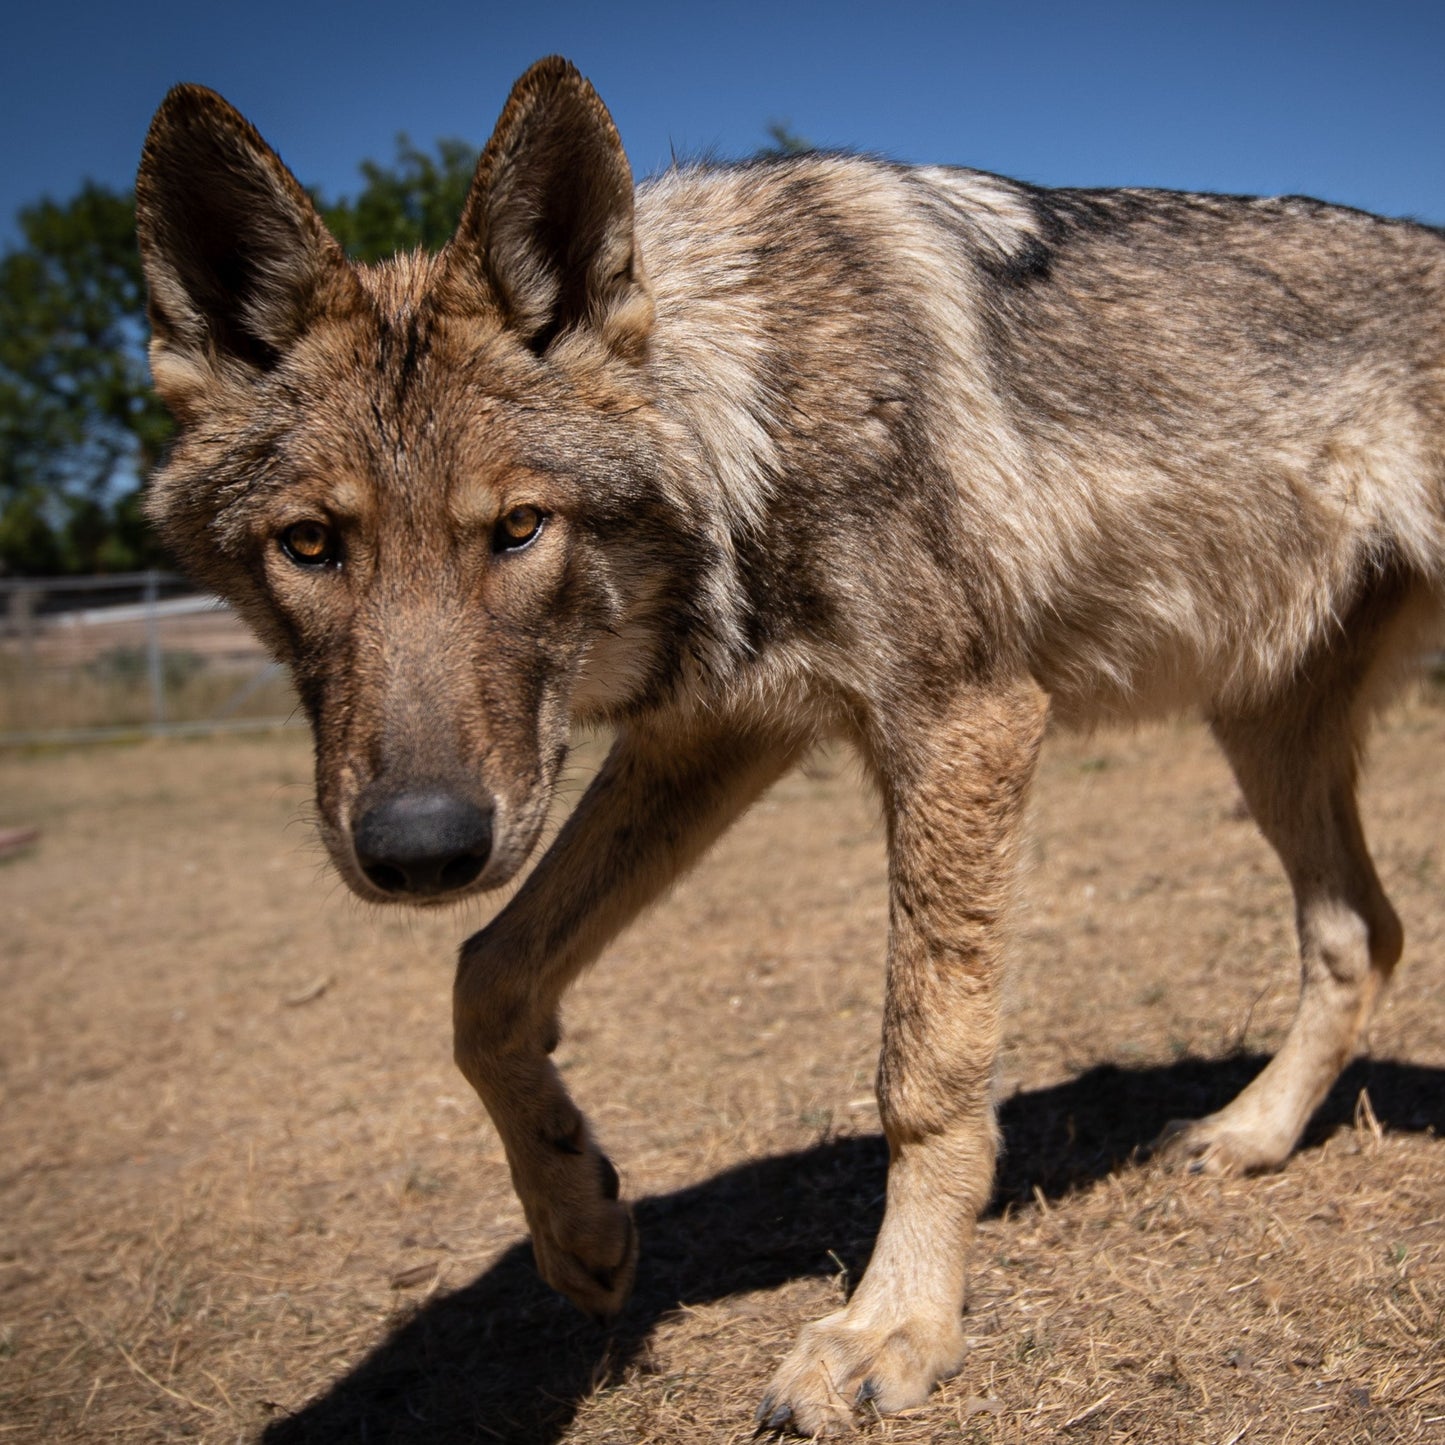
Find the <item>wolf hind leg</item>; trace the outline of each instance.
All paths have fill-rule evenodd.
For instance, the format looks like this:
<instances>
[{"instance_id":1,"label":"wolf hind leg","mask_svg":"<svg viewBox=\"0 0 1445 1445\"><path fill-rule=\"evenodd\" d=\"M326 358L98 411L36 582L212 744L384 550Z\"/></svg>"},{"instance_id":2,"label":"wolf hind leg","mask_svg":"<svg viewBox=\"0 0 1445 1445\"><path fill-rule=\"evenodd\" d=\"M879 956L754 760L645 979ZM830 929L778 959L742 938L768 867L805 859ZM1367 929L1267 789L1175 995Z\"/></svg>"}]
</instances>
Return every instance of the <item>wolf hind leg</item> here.
<instances>
[{"instance_id":1,"label":"wolf hind leg","mask_svg":"<svg viewBox=\"0 0 1445 1445\"><path fill-rule=\"evenodd\" d=\"M1205 1172L1232 1174L1279 1167L1295 1147L1310 1118L1353 1055L1376 1002L1399 960L1404 940L1400 921L1384 892L1367 849L1356 801L1360 682L1366 671L1357 645L1354 657L1328 658L1273 708L1245 717L1216 719L1213 727L1258 825L1281 859L1294 894L1302 987L1296 1012L1283 1046L1262 1072L1226 1107L1202 1120L1171 1124L1163 1141L1165 1156Z\"/></svg>"}]
</instances>

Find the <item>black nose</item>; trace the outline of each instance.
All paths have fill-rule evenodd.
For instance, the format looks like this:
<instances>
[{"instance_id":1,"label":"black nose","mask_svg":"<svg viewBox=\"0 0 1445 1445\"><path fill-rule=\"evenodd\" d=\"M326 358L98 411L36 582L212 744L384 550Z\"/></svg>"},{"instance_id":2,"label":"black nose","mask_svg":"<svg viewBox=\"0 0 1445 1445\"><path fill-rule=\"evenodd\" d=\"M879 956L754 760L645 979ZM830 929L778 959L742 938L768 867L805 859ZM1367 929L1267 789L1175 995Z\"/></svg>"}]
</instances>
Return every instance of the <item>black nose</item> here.
<instances>
[{"instance_id":1,"label":"black nose","mask_svg":"<svg viewBox=\"0 0 1445 1445\"><path fill-rule=\"evenodd\" d=\"M446 789L432 787L390 794L365 808L353 825L353 839L359 864L369 881L387 893L433 896L461 889L479 876L490 854L492 838L491 814Z\"/></svg>"}]
</instances>

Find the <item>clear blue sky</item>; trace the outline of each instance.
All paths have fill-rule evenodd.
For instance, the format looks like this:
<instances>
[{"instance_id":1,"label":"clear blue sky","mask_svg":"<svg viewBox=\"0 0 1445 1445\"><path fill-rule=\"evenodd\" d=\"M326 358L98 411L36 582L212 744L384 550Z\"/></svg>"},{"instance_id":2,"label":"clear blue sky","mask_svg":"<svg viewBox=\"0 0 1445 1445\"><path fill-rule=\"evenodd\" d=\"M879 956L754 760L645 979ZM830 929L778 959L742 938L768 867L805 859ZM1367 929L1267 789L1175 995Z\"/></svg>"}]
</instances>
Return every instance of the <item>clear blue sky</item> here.
<instances>
[{"instance_id":1,"label":"clear blue sky","mask_svg":"<svg viewBox=\"0 0 1445 1445\"><path fill-rule=\"evenodd\" d=\"M150 114L172 82L191 79L217 88L253 120L303 180L333 195L354 191L361 157L391 158L397 131L424 145L445 134L483 143L515 76L537 57L556 50L573 58L611 107L638 175L663 167L671 155L744 155L763 142L766 122L778 118L818 145L863 149L903 160L967 164L1049 184L1138 184L1247 192L1303 192L1387 213L1445 222L1445 2L1310 3L1130 3L813 3L809 0L647 3L559 0L356 0L345 6L294 0L20 3L9 6L0 44L0 117L6 160L0 171L0 244L13 241L15 209L45 193L63 199L86 178L128 186Z\"/></svg>"}]
</instances>

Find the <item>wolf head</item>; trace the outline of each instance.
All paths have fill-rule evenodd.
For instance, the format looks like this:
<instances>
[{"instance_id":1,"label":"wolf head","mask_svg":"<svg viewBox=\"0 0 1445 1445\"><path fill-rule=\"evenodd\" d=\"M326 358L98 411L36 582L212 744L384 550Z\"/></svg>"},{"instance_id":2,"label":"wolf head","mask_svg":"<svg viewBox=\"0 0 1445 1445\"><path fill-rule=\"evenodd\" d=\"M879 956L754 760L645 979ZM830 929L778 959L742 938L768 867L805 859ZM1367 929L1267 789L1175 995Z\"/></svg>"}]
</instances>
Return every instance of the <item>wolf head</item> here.
<instances>
[{"instance_id":1,"label":"wolf head","mask_svg":"<svg viewBox=\"0 0 1445 1445\"><path fill-rule=\"evenodd\" d=\"M315 731L321 829L341 873L365 897L418 902L497 885L514 875L536 842L565 749L570 715L624 715L656 682L659 624L688 592L689 524L662 476L645 369L653 309L633 230L633 180L613 123L590 85L565 60L542 60L517 83L479 163L456 235L438 256L406 255L371 268L350 264L302 187L252 127L214 92L182 85L168 95L149 130L137 185L139 236L149 290L153 382L180 424L174 451L151 485L149 515L186 566L232 601L291 670Z\"/></svg>"}]
</instances>

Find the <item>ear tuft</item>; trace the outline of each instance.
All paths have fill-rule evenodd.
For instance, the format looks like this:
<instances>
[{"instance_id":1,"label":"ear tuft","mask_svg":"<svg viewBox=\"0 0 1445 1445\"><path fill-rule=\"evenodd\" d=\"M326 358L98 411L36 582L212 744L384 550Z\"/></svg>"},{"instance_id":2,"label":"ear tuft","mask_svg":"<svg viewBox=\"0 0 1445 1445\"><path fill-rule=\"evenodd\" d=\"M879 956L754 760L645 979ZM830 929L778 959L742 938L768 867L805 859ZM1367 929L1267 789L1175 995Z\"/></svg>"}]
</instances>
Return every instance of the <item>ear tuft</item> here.
<instances>
[{"instance_id":1,"label":"ear tuft","mask_svg":"<svg viewBox=\"0 0 1445 1445\"><path fill-rule=\"evenodd\" d=\"M150 126L136 183L137 222L143 266L149 289L156 377L194 377L228 363L268 370L307 328L319 307L355 282L347 262L303 188L254 128L218 94L197 85L178 85L166 97Z\"/></svg>"},{"instance_id":2,"label":"ear tuft","mask_svg":"<svg viewBox=\"0 0 1445 1445\"><path fill-rule=\"evenodd\" d=\"M539 355L560 335L582 327L595 329L611 349L630 355L640 352L651 324L651 306L633 229L634 188L631 171L613 120L590 83L564 58L553 56L537 62L517 81L480 161L445 264L461 285L480 280L513 329Z\"/></svg>"}]
</instances>

